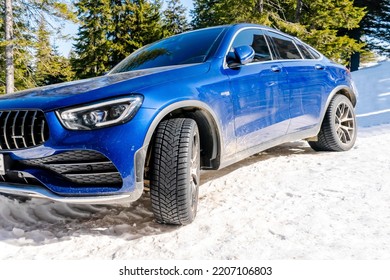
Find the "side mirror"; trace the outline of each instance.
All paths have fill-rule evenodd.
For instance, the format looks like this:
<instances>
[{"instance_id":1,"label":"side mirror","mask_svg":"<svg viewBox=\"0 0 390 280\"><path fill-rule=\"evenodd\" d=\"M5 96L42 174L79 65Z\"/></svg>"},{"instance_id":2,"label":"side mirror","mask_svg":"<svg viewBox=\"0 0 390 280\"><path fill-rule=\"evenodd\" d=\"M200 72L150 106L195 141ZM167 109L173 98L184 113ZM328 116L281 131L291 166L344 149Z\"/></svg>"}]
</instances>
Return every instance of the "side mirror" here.
<instances>
[{"instance_id":1,"label":"side mirror","mask_svg":"<svg viewBox=\"0 0 390 280\"><path fill-rule=\"evenodd\" d=\"M246 46L240 46L235 48L234 51L235 56L236 60L231 63L229 63L229 67L232 68L237 68L241 66L241 65L245 65L253 61L255 54L255 53L254 49L250 46L244 45Z\"/></svg>"}]
</instances>

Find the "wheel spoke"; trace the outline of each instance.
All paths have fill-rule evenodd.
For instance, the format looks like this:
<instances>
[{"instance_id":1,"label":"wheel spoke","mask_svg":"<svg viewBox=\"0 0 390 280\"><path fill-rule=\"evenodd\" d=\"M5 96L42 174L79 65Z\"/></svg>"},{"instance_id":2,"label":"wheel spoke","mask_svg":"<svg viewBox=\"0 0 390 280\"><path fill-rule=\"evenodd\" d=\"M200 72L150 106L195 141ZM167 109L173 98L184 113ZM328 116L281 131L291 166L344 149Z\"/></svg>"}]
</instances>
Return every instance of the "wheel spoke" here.
<instances>
[{"instance_id":1,"label":"wheel spoke","mask_svg":"<svg viewBox=\"0 0 390 280\"><path fill-rule=\"evenodd\" d=\"M341 126L341 130L342 130L344 135L345 141L344 143L346 143L350 141L352 139L351 134L353 133L353 129L349 128L350 127Z\"/></svg>"},{"instance_id":2,"label":"wheel spoke","mask_svg":"<svg viewBox=\"0 0 390 280\"><path fill-rule=\"evenodd\" d=\"M337 107L335 115L335 129L337 133L339 139L342 143L346 144L353 140L353 136L355 132L355 121L354 121L352 109L346 103L342 103Z\"/></svg>"},{"instance_id":3,"label":"wheel spoke","mask_svg":"<svg viewBox=\"0 0 390 280\"><path fill-rule=\"evenodd\" d=\"M336 115L335 113L336 119L336 120L340 120L341 115L342 117L341 109L339 106L336 110Z\"/></svg>"},{"instance_id":4,"label":"wheel spoke","mask_svg":"<svg viewBox=\"0 0 390 280\"><path fill-rule=\"evenodd\" d=\"M344 115L345 110L345 106L344 103L341 103L339 107L339 112L338 117L341 119Z\"/></svg>"},{"instance_id":5,"label":"wheel spoke","mask_svg":"<svg viewBox=\"0 0 390 280\"><path fill-rule=\"evenodd\" d=\"M342 125L339 127L345 131L353 131L354 129L355 128L348 126Z\"/></svg>"},{"instance_id":6,"label":"wheel spoke","mask_svg":"<svg viewBox=\"0 0 390 280\"><path fill-rule=\"evenodd\" d=\"M343 102L341 105L341 113L340 118L344 118L343 117L345 113L345 105Z\"/></svg>"},{"instance_id":7,"label":"wheel spoke","mask_svg":"<svg viewBox=\"0 0 390 280\"><path fill-rule=\"evenodd\" d=\"M199 148L199 138L197 134L194 134L192 144L192 152L190 162L191 163L190 168L190 181L192 196L191 206L193 211L198 199L199 173L199 152L198 154Z\"/></svg>"},{"instance_id":8,"label":"wheel spoke","mask_svg":"<svg viewBox=\"0 0 390 280\"><path fill-rule=\"evenodd\" d=\"M337 132L338 136L341 141L342 138L342 133L343 133L341 129L338 129Z\"/></svg>"},{"instance_id":9,"label":"wheel spoke","mask_svg":"<svg viewBox=\"0 0 390 280\"><path fill-rule=\"evenodd\" d=\"M353 122L354 121L353 118L349 117L347 117L341 120L342 124L344 122Z\"/></svg>"}]
</instances>

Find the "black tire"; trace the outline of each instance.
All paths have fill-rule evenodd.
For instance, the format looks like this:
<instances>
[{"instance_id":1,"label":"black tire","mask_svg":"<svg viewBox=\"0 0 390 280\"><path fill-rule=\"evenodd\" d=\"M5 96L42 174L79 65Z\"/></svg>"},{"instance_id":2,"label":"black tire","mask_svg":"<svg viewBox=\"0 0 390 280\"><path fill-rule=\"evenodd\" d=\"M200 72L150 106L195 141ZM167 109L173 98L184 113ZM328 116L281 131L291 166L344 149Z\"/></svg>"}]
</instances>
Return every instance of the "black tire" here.
<instances>
[{"instance_id":1,"label":"black tire","mask_svg":"<svg viewBox=\"0 0 390 280\"><path fill-rule=\"evenodd\" d=\"M318 141L310 141L308 142L312 149L316 151L346 151L352 148L355 143L357 134L356 119L354 108L350 100L345 95L336 95L331 101L324 118L318 137Z\"/></svg>"},{"instance_id":2,"label":"black tire","mask_svg":"<svg viewBox=\"0 0 390 280\"><path fill-rule=\"evenodd\" d=\"M158 127L155 136L152 153L152 169L150 187L150 192L153 212L157 221L166 224L185 225L190 223L194 220L197 210L199 188L200 170L200 141L198 128L196 123L193 119L178 118L162 121Z\"/></svg>"}]
</instances>

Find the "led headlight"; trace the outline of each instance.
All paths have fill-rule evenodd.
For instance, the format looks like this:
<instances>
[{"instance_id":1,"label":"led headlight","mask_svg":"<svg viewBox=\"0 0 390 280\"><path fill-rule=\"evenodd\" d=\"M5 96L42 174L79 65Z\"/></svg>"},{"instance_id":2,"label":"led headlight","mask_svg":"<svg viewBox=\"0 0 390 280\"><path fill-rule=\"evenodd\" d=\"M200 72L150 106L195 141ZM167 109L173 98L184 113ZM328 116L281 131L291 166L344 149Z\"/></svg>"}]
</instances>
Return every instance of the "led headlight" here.
<instances>
[{"instance_id":1,"label":"led headlight","mask_svg":"<svg viewBox=\"0 0 390 280\"><path fill-rule=\"evenodd\" d=\"M132 96L128 97L105 101L84 106L77 107L56 111L56 113L62 124L67 128L73 130L90 130L109 126L124 123L131 119L136 113L141 105L143 100L142 96Z\"/></svg>"}]
</instances>

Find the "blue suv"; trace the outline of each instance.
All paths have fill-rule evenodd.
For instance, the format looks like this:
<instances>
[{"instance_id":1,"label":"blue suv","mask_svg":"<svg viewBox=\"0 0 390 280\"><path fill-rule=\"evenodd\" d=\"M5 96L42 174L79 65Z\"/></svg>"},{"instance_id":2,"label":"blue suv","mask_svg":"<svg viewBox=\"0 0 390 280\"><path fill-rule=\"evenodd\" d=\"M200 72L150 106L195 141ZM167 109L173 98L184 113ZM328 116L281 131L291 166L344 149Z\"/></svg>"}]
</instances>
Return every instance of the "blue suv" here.
<instances>
[{"instance_id":1,"label":"blue suv","mask_svg":"<svg viewBox=\"0 0 390 280\"><path fill-rule=\"evenodd\" d=\"M357 96L349 71L344 67L332 62L310 46L295 38L268 27L249 24L235 24L192 31L164 39L144 47L133 53L104 76L28 90L0 97L0 192L13 195L44 198L62 202L99 204L138 200L145 189L150 190L152 209L158 222L170 224L188 224L194 220L197 209L201 169L219 169L266 149L290 141L306 139L313 149L319 151L346 151L354 145L356 137L355 107Z\"/></svg>"}]
</instances>

